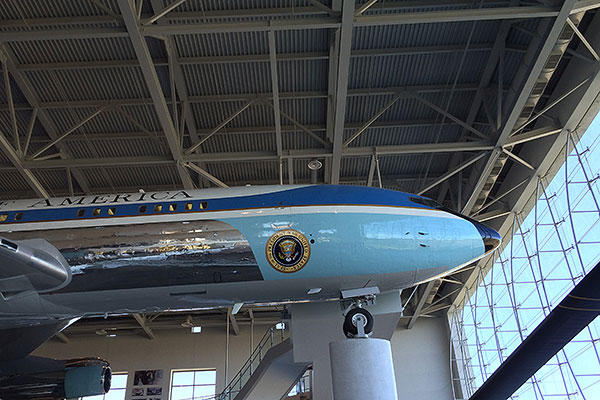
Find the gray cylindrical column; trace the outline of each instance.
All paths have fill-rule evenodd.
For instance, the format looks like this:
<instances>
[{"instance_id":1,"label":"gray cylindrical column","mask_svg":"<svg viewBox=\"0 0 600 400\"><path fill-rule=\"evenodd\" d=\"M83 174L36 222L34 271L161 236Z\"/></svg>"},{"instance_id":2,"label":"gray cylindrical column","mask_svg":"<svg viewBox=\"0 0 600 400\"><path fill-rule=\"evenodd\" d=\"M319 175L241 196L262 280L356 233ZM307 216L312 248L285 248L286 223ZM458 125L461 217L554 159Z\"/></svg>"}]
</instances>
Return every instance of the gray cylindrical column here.
<instances>
[{"instance_id":1,"label":"gray cylindrical column","mask_svg":"<svg viewBox=\"0 0 600 400\"><path fill-rule=\"evenodd\" d=\"M397 400L397 394L390 342L384 339L362 338L356 338L332 342L329 344L334 400L364 399L391 400Z\"/></svg>"}]
</instances>

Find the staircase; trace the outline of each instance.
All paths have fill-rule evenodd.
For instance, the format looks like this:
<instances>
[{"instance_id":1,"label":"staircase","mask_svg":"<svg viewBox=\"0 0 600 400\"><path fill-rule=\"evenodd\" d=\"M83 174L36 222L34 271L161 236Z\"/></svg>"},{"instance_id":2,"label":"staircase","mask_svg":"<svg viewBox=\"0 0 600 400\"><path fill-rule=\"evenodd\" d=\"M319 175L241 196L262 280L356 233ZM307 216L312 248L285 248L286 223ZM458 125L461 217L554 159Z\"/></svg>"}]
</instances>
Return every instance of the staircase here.
<instances>
[{"instance_id":1,"label":"staircase","mask_svg":"<svg viewBox=\"0 0 600 400\"><path fill-rule=\"evenodd\" d=\"M216 400L279 400L288 394L293 386L302 376L308 367L309 363L295 363L293 359L293 349L287 325L279 324L269 328L254 350L250 357L245 363L237 374L219 395L212 398ZM280 326L284 329L276 329Z\"/></svg>"}]
</instances>

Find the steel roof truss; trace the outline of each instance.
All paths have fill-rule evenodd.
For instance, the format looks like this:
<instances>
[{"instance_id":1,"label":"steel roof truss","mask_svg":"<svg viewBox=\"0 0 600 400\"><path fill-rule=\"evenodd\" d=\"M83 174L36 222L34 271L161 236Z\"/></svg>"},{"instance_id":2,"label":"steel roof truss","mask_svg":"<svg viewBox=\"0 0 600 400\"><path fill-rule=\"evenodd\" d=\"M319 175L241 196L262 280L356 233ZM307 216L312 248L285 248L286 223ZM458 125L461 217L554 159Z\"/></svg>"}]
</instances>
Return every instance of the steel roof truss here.
<instances>
[{"instance_id":1,"label":"steel roof truss","mask_svg":"<svg viewBox=\"0 0 600 400\"><path fill-rule=\"evenodd\" d=\"M416 194L422 195L434 187L445 181L459 172L466 168L470 166L477 161L483 158L489 152L480 152L480 153L471 157L467 160L460 164L456 167L447 172L436 180L421 190Z\"/></svg>"},{"instance_id":2,"label":"steel roof truss","mask_svg":"<svg viewBox=\"0 0 600 400\"><path fill-rule=\"evenodd\" d=\"M333 123L333 156L331 164L331 184L338 184L339 182L344 130L348 85L348 78L350 59L353 23L355 4L354 0L343 1L342 8L342 23L340 28L338 50L335 52L337 56L336 85L336 90L335 101L333 109L334 113L332 117Z\"/></svg>"},{"instance_id":3,"label":"steel roof truss","mask_svg":"<svg viewBox=\"0 0 600 400\"><path fill-rule=\"evenodd\" d=\"M180 5L184 3L186 0L177 0L160 10L156 11L154 15L146 20L145 19L142 23L143 26L147 26L152 24L160 19L176 8ZM139 8L135 10L139 10ZM153 4L155 4L154 1Z\"/></svg>"},{"instance_id":4,"label":"steel roof truss","mask_svg":"<svg viewBox=\"0 0 600 400\"><path fill-rule=\"evenodd\" d=\"M189 162L184 164L186 167L192 170L207 179L214 183L216 185L223 188L228 188L229 186L202 168L191 162Z\"/></svg>"},{"instance_id":5,"label":"steel roof truss","mask_svg":"<svg viewBox=\"0 0 600 400\"><path fill-rule=\"evenodd\" d=\"M216 127L206 136L200 140L184 152L186 154L191 154L197 149L205 142L220 131L224 127L249 107L257 101L253 99L250 100L240 108L230 115L222 122Z\"/></svg>"},{"instance_id":6,"label":"steel roof truss","mask_svg":"<svg viewBox=\"0 0 600 400\"><path fill-rule=\"evenodd\" d=\"M29 104L27 109L33 108L40 111L35 111L38 120L50 138L53 139L58 136L56 127L46 111L40 110L39 103L39 98L33 87L29 78L18 69L17 64L13 61L15 57L11 49L6 44L0 43L0 51L5 57L6 65L17 86L23 94ZM80 171L76 170L72 172L80 187L85 193L89 193L90 189L87 180ZM65 159L71 157L67 149L59 145L61 152L61 158ZM39 192L39 187L35 189L37 194L43 197L48 197L45 190ZM34 176L30 173L26 173L28 180ZM23 152L23 157L27 154ZM41 194L46 193L46 195Z\"/></svg>"},{"instance_id":7,"label":"steel roof truss","mask_svg":"<svg viewBox=\"0 0 600 400\"><path fill-rule=\"evenodd\" d=\"M14 146L16 150L17 154L22 155L21 145L18 131L16 114L14 105L12 89L11 87L9 73L6 56L4 53L0 52L0 60L2 63L4 86L5 84L5 93L8 100L8 104L11 117L12 129L12 133L14 141Z\"/></svg>"},{"instance_id":8,"label":"steel roof truss","mask_svg":"<svg viewBox=\"0 0 600 400\"><path fill-rule=\"evenodd\" d=\"M496 145L498 147L503 146L514 129L514 125L517 121L530 94L556 43L558 38L562 32L576 0L566 0L563 4L559 14L554 20L549 32L541 46L532 45L529 56L533 59L528 61L527 54L522 62L526 63L530 62L531 67L528 67L528 74L524 82L520 88L519 94L514 100L510 113L506 113L505 121L503 123L503 127L499 134ZM467 202L463 208L462 212L466 214L470 214L478 199L480 194L497 161L501 151L495 151L482 169L483 172L475 184L471 192ZM534 37L532 40L534 44L538 38Z\"/></svg>"},{"instance_id":9,"label":"steel roof truss","mask_svg":"<svg viewBox=\"0 0 600 400\"><path fill-rule=\"evenodd\" d=\"M150 55L146 41L142 34L136 12L132 3L128 0L118 0L119 7L132 45L139 61L143 76L152 99L156 113L165 134L170 151L174 159L177 163L177 169L183 185L187 190L195 187L189 174L185 168L181 165L182 155L182 151L179 145L180 142L163 93L159 83L157 74Z\"/></svg>"},{"instance_id":10,"label":"steel roof truss","mask_svg":"<svg viewBox=\"0 0 600 400\"><path fill-rule=\"evenodd\" d=\"M276 147L278 156L281 157L282 149L281 115L280 113L279 89L276 54L276 40L274 31L268 31L268 38L270 61L270 70L272 87L273 107L275 126ZM283 179L280 170L280 182Z\"/></svg>"},{"instance_id":11,"label":"steel roof truss","mask_svg":"<svg viewBox=\"0 0 600 400\"><path fill-rule=\"evenodd\" d=\"M453 121L461 126L465 129L473 133L479 137L484 140L490 139L484 134L470 125L458 118L448 112L440 107L429 101L417 93L413 93L412 96L413 97L434 110L449 119Z\"/></svg>"},{"instance_id":12,"label":"steel roof truss","mask_svg":"<svg viewBox=\"0 0 600 400\"><path fill-rule=\"evenodd\" d=\"M109 106L103 106L98 109L77 123L71 128L61 135L53 140L51 142L44 146L30 157L32 159L38 159L41 154L42 154L55 145L61 141L69 135L84 125L105 110Z\"/></svg>"}]
</instances>

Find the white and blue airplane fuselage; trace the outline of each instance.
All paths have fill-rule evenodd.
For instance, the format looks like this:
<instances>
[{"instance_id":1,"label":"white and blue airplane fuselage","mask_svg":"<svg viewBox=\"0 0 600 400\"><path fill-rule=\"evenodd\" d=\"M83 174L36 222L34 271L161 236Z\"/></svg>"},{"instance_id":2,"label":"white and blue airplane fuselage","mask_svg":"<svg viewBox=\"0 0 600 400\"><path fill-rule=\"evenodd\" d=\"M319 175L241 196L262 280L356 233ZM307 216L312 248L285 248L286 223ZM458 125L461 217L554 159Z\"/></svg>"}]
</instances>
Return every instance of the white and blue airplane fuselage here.
<instances>
[{"instance_id":1,"label":"white and blue airplane fuselage","mask_svg":"<svg viewBox=\"0 0 600 400\"><path fill-rule=\"evenodd\" d=\"M0 234L8 243L27 244L30 239L44 239L57 249L68 264L70 272L46 285L43 278L31 284L38 293L43 313L54 318L124 312L147 312L178 309L227 306L235 303L260 304L339 298L340 290L376 286L382 291L405 288L448 274L481 258L500 245L500 236L490 228L442 208L427 198L389 190L362 187L310 185L250 187L72 197L24 201L5 201L0 204Z\"/></svg>"}]
</instances>

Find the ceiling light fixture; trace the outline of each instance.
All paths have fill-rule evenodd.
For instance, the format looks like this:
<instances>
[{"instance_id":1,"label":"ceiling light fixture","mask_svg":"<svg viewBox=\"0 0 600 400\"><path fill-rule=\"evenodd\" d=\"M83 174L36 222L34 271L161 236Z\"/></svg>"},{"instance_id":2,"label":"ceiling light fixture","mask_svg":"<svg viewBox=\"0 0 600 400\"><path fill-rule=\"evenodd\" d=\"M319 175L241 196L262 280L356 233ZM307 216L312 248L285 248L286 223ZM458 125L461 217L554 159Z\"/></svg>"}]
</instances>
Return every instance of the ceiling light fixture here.
<instances>
[{"instance_id":1,"label":"ceiling light fixture","mask_svg":"<svg viewBox=\"0 0 600 400\"><path fill-rule=\"evenodd\" d=\"M186 328L190 328L194 326L191 315L188 315L185 320L185 321L180 324L182 327Z\"/></svg>"},{"instance_id":2,"label":"ceiling light fixture","mask_svg":"<svg viewBox=\"0 0 600 400\"><path fill-rule=\"evenodd\" d=\"M312 170L318 170L323 167L321 166L323 165L321 161L314 159L308 163L308 168Z\"/></svg>"}]
</instances>

